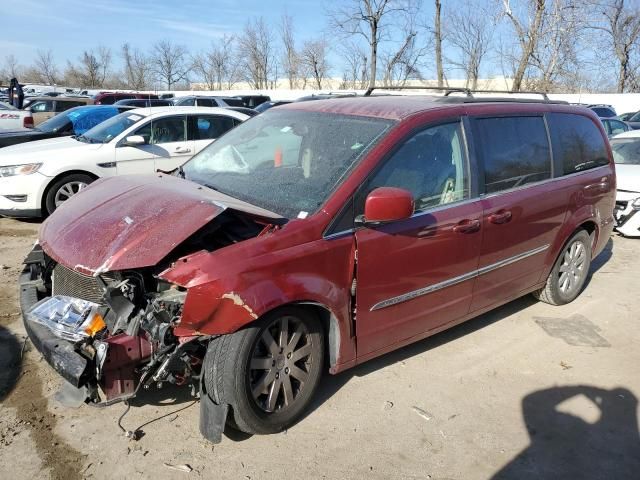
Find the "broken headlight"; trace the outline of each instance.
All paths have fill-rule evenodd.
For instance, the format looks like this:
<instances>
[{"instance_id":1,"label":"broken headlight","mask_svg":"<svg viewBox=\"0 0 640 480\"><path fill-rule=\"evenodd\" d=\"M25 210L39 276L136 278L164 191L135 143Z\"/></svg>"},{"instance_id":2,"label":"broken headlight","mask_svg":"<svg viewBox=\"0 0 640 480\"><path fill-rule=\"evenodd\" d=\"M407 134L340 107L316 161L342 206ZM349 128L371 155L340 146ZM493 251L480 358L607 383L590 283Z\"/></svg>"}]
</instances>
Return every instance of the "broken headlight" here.
<instances>
[{"instance_id":1,"label":"broken headlight","mask_svg":"<svg viewBox=\"0 0 640 480\"><path fill-rule=\"evenodd\" d=\"M36 303L25 315L28 320L45 326L55 335L65 340L78 341L91 337L106 327L104 320L98 311L99 305L92 302L62 295L56 295Z\"/></svg>"}]
</instances>

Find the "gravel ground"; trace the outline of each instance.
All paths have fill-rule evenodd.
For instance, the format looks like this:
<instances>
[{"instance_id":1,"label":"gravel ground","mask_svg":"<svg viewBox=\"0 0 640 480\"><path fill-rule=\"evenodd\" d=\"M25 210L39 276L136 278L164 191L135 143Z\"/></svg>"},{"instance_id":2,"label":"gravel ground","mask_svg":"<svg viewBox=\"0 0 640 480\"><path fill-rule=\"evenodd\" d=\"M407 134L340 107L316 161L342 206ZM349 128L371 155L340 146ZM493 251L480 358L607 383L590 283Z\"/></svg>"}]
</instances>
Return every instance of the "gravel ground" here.
<instances>
[{"instance_id":1,"label":"gravel ground","mask_svg":"<svg viewBox=\"0 0 640 480\"><path fill-rule=\"evenodd\" d=\"M122 404L99 410L86 406L74 410L60 406L53 398L60 381L26 339L18 308L16 283L21 261L35 240L39 224L0 218L0 479L73 479L200 478L241 479L335 478L506 479L592 478L629 479L640 476L640 437L638 431L638 399L640 395L640 335L638 327L640 297L637 293L637 273L640 269L640 241L614 236L605 252L592 264L593 276L579 300L565 307L551 307L526 297L441 334L375 360L337 376L327 376L308 416L293 428L279 435L246 437L230 432L220 445L212 445L201 438L197 427L198 407L185 391L170 388L145 392L123 421L128 430L140 426L145 435L136 443L125 438L116 425L123 408Z\"/></svg>"}]
</instances>

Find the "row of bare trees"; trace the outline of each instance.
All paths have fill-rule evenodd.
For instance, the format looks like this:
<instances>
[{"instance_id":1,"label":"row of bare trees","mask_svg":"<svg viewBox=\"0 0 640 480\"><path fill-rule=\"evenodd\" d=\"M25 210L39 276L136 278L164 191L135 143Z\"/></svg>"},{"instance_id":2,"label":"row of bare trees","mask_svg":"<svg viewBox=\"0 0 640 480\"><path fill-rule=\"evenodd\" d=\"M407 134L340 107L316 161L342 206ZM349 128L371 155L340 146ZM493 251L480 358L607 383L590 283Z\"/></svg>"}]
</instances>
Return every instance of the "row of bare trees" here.
<instances>
[{"instance_id":1,"label":"row of bare trees","mask_svg":"<svg viewBox=\"0 0 640 480\"><path fill-rule=\"evenodd\" d=\"M409 81L431 79L440 87L455 78L464 78L468 87L477 88L479 79L498 75L511 79L512 90L570 91L585 90L640 91L640 7L637 0L391 0L342 0L327 7L325 34L300 41L294 17L283 15L278 23L270 23L261 17L248 20L240 32L217 39L204 51L190 53L185 45L166 40L157 43L146 53L126 43L116 52L102 46L84 51L75 61L68 61L62 69L51 50L38 52L32 66L22 67L14 55L6 56L0 78L20 77L22 81L79 86L86 88L174 89L187 87L193 81L203 83L207 89L231 89L241 83L257 89L267 89L284 84L290 88L325 88L337 86L330 79L341 77L339 88L360 89L375 85L404 85Z\"/></svg>"}]
</instances>

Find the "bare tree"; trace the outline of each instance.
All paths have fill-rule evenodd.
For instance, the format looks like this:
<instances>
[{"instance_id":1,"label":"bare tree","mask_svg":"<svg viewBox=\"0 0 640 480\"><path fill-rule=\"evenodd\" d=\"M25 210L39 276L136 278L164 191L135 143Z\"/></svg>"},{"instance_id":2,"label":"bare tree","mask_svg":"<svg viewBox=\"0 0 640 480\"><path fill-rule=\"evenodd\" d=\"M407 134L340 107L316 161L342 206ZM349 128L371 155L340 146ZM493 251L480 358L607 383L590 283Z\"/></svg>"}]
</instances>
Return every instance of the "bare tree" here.
<instances>
[{"instance_id":1,"label":"bare tree","mask_svg":"<svg viewBox=\"0 0 640 480\"><path fill-rule=\"evenodd\" d=\"M306 41L300 53L300 63L306 78L310 77L314 80L315 84L318 89L322 89L322 83L329 71L328 54L329 49L326 40L322 39Z\"/></svg>"},{"instance_id":2,"label":"bare tree","mask_svg":"<svg viewBox=\"0 0 640 480\"><path fill-rule=\"evenodd\" d=\"M226 85L229 89L235 81L237 64L233 57L235 37L226 35L217 41L212 42L210 49L195 56L193 60L193 71L203 79L208 89L213 90L217 89L220 90Z\"/></svg>"},{"instance_id":3,"label":"bare tree","mask_svg":"<svg viewBox=\"0 0 640 480\"><path fill-rule=\"evenodd\" d=\"M444 84L444 77L442 53L442 38L441 15L441 0L435 0L434 28L435 44L436 67L437 73L437 86L441 88Z\"/></svg>"},{"instance_id":4,"label":"bare tree","mask_svg":"<svg viewBox=\"0 0 640 480\"><path fill-rule=\"evenodd\" d=\"M346 37L361 36L367 43L370 51L369 56L369 87L374 87L377 73L378 50L380 42L384 39L388 29L391 24L390 18L398 18L399 13L408 13L415 9L414 2L410 0L348 0L347 5L340 8L329 16L330 26L339 34Z\"/></svg>"},{"instance_id":5,"label":"bare tree","mask_svg":"<svg viewBox=\"0 0 640 480\"><path fill-rule=\"evenodd\" d=\"M281 21L281 40L284 48L282 60L282 64L289 83L289 88L292 89L295 87L296 81L299 75L300 63L299 55L296 49L292 19L289 15L283 15Z\"/></svg>"},{"instance_id":6,"label":"bare tree","mask_svg":"<svg viewBox=\"0 0 640 480\"><path fill-rule=\"evenodd\" d=\"M278 77L275 75L276 67L274 37L273 33L262 17L247 22L241 35L238 40L238 57L243 60L241 63L244 77L255 89L269 88L273 83L273 77Z\"/></svg>"},{"instance_id":7,"label":"bare tree","mask_svg":"<svg viewBox=\"0 0 640 480\"><path fill-rule=\"evenodd\" d=\"M148 89L150 85L151 67L149 60L145 55L138 50L132 48L127 42L121 46L121 54L124 64L124 76L127 87L136 90L143 90Z\"/></svg>"},{"instance_id":8,"label":"bare tree","mask_svg":"<svg viewBox=\"0 0 640 480\"><path fill-rule=\"evenodd\" d=\"M110 67L112 55L110 50L106 47L100 46L97 51L91 50L85 50L79 59L76 65L69 62L65 76L65 81L71 84L77 84L82 87L89 88L94 88L103 87Z\"/></svg>"},{"instance_id":9,"label":"bare tree","mask_svg":"<svg viewBox=\"0 0 640 480\"><path fill-rule=\"evenodd\" d=\"M603 32L608 41L609 48L614 51L618 64L618 69L617 92L621 93L638 80L634 78L635 69L632 64L632 55L640 49L640 9L637 3L630 7L624 0L601 0L596 3L596 10L605 17L602 24L594 23L593 28Z\"/></svg>"},{"instance_id":10,"label":"bare tree","mask_svg":"<svg viewBox=\"0 0 640 480\"><path fill-rule=\"evenodd\" d=\"M516 61L517 65L513 78L512 91L520 91L522 86L523 80L532 57L538 45L542 30L546 4L546 0L527 0L527 7L524 15L519 15L513 11L510 0L502 0L504 9L503 13L509 19L514 31L519 47L519 54Z\"/></svg>"},{"instance_id":11,"label":"bare tree","mask_svg":"<svg viewBox=\"0 0 640 480\"><path fill-rule=\"evenodd\" d=\"M342 88L346 89L350 88L357 89L363 89L367 87L369 73L367 53L357 44L353 42L347 42L340 50L340 55L345 66L343 74L343 84Z\"/></svg>"},{"instance_id":12,"label":"bare tree","mask_svg":"<svg viewBox=\"0 0 640 480\"><path fill-rule=\"evenodd\" d=\"M419 63L424 56L430 51L432 46L430 38L424 39L420 38L415 23L416 18L412 15L405 15L405 24L401 32L401 34L404 39L397 49L381 54L382 69L384 73L383 82L384 86L404 86L409 78L422 79L419 67Z\"/></svg>"},{"instance_id":13,"label":"bare tree","mask_svg":"<svg viewBox=\"0 0 640 480\"><path fill-rule=\"evenodd\" d=\"M448 63L464 71L466 79L466 86L473 89L477 88L482 62L490 49L494 24L493 20L494 16L487 8L469 0L465 2L458 8L447 15L445 29L447 43L455 55L447 58Z\"/></svg>"},{"instance_id":14,"label":"bare tree","mask_svg":"<svg viewBox=\"0 0 640 480\"><path fill-rule=\"evenodd\" d=\"M21 66L19 65L18 60L13 54L8 54L5 58L4 64L0 78L5 78L8 80L12 78L18 78L22 70Z\"/></svg>"},{"instance_id":15,"label":"bare tree","mask_svg":"<svg viewBox=\"0 0 640 480\"><path fill-rule=\"evenodd\" d=\"M34 72L36 75L38 81L52 85L57 83L58 77L58 71L54 59L52 50L42 51L43 50L38 50L34 64Z\"/></svg>"},{"instance_id":16,"label":"bare tree","mask_svg":"<svg viewBox=\"0 0 640 480\"><path fill-rule=\"evenodd\" d=\"M543 18L543 24L540 33L540 38L531 59L532 66L537 69L537 74L531 83L534 89L548 92L562 83L569 86L576 77L579 69L584 68L584 63L579 62L577 55L577 46L580 41L585 25L584 4L579 0L552 0Z\"/></svg>"},{"instance_id":17,"label":"bare tree","mask_svg":"<svg viewBox=\"0 0 640 480\"><path fill-rule=\"evenodd\" d=\"M172 43L170 40L163 40L154 45L151 57L151 62L155 73L159 80L167 85L167 89L171 90L174 85L187 80L190 69L190 62L188 62L188 54L185 46Z\"/></svg>"}]
</instances>

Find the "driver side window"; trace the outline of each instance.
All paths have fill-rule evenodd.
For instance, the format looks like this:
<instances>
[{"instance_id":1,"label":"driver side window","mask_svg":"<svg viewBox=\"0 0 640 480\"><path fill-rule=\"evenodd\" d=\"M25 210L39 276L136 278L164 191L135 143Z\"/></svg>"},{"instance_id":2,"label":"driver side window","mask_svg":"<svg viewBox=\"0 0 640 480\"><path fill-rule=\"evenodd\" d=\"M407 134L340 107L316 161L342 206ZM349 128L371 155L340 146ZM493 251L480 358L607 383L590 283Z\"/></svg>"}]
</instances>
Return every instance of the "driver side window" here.
<instances>
[{"instance_id":1,"label":"driver side window","mask_svg":"<svg viewBox=\"0 0 640 480\"><path fill-rule=\"evenodd\" d=\"M142 136L147 144L161 144L175 142L181 142L186 140L186 116L170 116L149 122L137 130L133 135L138 135Z\"/></svg>"},{"instance_id":2,"label":"driver side window","mask_svg":"<svg viewBox=\"0 0 640 480\"><path fill-rule=\"evenodd\" d=\"M396 187L405 189L413 194L416 212L469 198L467 166L461 123L457 122L428 128L420 131L405 141L399 148L370 179L364 193L368 194L377 187ZM365 194L359 207L362 213Z\"/></svg>"}]
</instances>

